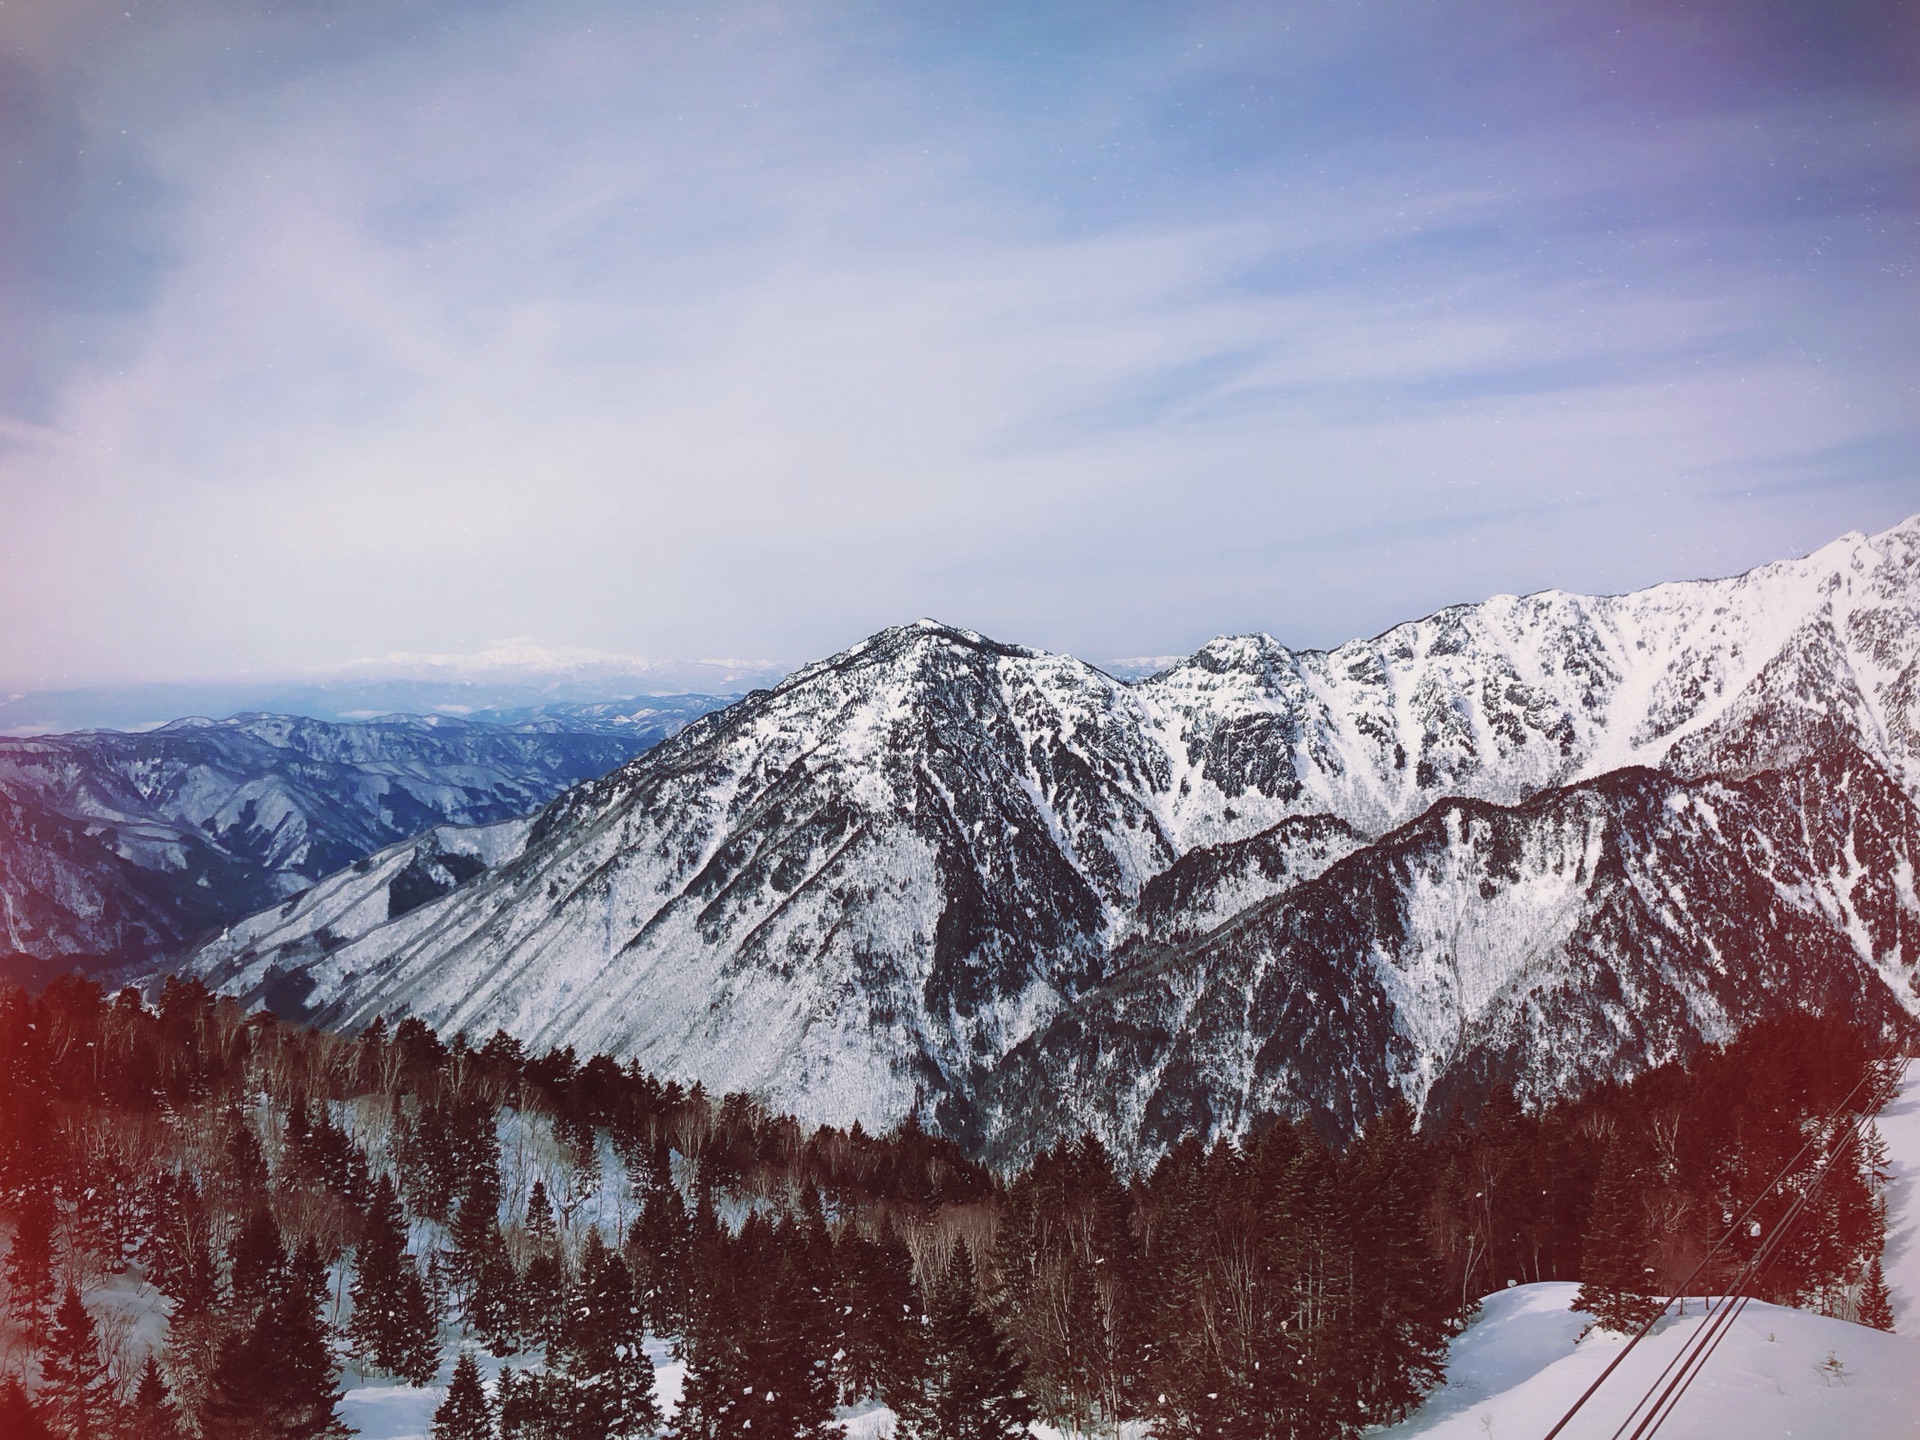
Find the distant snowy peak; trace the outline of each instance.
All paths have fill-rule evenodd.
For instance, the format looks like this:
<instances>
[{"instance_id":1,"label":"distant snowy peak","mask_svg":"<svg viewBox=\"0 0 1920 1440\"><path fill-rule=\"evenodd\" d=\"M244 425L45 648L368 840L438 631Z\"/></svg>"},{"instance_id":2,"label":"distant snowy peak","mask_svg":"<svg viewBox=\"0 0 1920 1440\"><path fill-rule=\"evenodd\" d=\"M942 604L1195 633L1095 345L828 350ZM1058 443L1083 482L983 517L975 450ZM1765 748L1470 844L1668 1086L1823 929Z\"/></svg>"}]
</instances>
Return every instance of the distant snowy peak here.
<instances>
[{"instance_id":1,"label":"distant snowy peak","mask_svg":"<svg viewBox=\"0 0 1920 1440\"><path fill-rule=\"evenodd\" d=\"M456 682L485 686L507 684L550 692L555 698L600 700L614 694L649 691L657 693L682 692L726 693L776 683L786 671L772 661L733 659L664 660L605 652L586 647L548 646L528 638L515 638L469 653L398 652L381 657L364 658L309 673L312 681L333 684L383 680Z\"/></svg>"}]
</instances>

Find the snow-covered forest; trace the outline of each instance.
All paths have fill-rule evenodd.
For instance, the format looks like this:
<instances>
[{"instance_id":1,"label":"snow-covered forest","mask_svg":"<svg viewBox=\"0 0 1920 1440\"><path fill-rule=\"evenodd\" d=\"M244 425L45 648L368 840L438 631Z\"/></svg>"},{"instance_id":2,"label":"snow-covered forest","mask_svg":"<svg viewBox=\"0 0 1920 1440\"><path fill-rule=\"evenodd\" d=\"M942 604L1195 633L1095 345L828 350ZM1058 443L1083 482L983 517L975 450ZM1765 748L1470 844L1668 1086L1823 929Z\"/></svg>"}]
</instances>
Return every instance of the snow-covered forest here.
<instances>
[{"instance_id":1,"label":"snow-covered forest","mask_svg":"<svg viewBox=\"0 0 1920 1440\"><path fill-rule=\"evenodd\" d=\"M1426 1118L1391 1109L1353 1137L1270 1116L1244 1144L1182 1142L1145 1174L1125 1174L1095 1140L1056 1147L1016 1173L992 1173L910 1120L888 1135L802 1126L739 1095L707 1096L598 1056L530 1055L509 1038L443 1040L413 1019L348 1038L253 1015L189 982L169 981L155 1006L69 978L39 996L0 991L0 1214L6 1239L0 1433L149 1439L430 1433L463 1440L880 1435L946 1440L1023 1435L1034 1422L1071 1434L1343 1437L1404 1418L1438 1380L1448 1343L1491 1296L1517 1285L1576 1280L1587 1320L1621 1327L1679 1284L1757 1196L1753 1219L1693 1282L1697 1294L1729 1283L1805 1184L1763 1190L1784 1167L1812 1176L1870 1093L1883 1046L1837 1022L1788 1015L1676 1065L1530 1113L1499 1091L1479 1111ZM1844 1156L1755 1290L1760 1299L1887 1329L1882 1153L1872 1142Z\"/></svg>"}]
</instances>

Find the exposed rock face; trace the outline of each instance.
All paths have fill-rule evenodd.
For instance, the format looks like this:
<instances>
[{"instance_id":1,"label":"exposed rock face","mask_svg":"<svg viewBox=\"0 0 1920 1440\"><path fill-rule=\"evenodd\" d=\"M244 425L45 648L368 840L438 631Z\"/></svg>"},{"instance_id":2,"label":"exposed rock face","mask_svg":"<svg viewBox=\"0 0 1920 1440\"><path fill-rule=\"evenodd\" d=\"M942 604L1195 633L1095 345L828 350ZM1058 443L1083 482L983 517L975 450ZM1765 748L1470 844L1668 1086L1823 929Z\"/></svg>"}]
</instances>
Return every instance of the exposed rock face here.
<instances>
[{"instance_id":1,"label":"exposed rock face","mask_svg":"<svg viewBox=\"0 0 1920 1440\"><path fill-rule=\"evenodd\" d=\"M1006 1150L1086 1124L1158 1145L1185 1127L1232 1131L1261 1108L1294 1109L1344 1127L1399 1093L1431 1107L1503 1077L1534 1094L1678 1054L1777 1004L1817 999L1876 1016L1914 1003L1913 799L1920 794L1920 520L1736 578L1599 598L1551 594L1459 607L1330 652L1290 652L1263 635L1217 640L1172 669L1130 686L1081 663L927 622L886 631L694 725L637 761L561 796L487 872L396 909L392 852L367 874L319 949L286 925L245 924L199 950L192 968L247 994L297 974L302 1012L346 1027L405 1010L447 1029L504 1027L533 1043L609 1050L710 1087L752 1089L811 1118L886 1124L920 1105L939 1123Z\"/></svg>"}]
</instances>

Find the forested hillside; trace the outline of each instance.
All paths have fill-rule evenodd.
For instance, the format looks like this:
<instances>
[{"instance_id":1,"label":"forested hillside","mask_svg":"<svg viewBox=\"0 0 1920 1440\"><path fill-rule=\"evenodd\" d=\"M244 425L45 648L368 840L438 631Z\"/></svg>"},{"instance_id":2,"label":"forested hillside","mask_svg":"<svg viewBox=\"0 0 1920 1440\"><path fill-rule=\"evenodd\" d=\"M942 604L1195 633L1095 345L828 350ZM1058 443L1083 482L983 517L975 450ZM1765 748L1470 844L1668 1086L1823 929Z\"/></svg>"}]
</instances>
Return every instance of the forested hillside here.
<instances>
[{"instance_id":1,"label":"forested hillside","mask_svg":"<svg viewBox=\"0 0 1920 1440\"><path fill-rule=\"evenodd\" d=\"M1434 1381L1445 1342L1485 1294L1519 1281L1581 1278L1585 1303L1616 1322L1681 1276L1799 1150L1810 1175L1883 1049L1836 1022L1786 1016L1678 1065L1528 1114L1504 1095L1416 1130L1406 1109L1390 1109L1340 1149L1304 1125L1270 1118L1244 1144L1180 1142L1148 1174L1124 1174L1095 1140L1054 1147L1014 1174L990 1173L910 1120L886 1136L797 1124L737 1095L714 1098L597 1057L526 1053L510 1038L444 1041L413 1019L346 1038L251 1015L189 982L170 981L156 1006L65 979L39 997L0 991L0 1212L7 1236L0 1432L147 1439L338 1435L346 1379L445 1386L435 1433L469 1440L833 1436L849 1406L884 1403L904 1438L1014 1436L1033 1418L1096 1434L1137 1419L1155 1436L1347 1436L1404 1414ZM1781 1261L1759 1279L1764 1298L1885 1325L1878 1165L1871 1146L1822 1185ZM1790 1202L1793 1185L1767 1199L1697 1287L1726 1282ZM649 1351L665 1341L685 1371L674 1413L662 1412ZM473 1354L507 1365L485 1386Z\"/></svg>"}]
</instances>

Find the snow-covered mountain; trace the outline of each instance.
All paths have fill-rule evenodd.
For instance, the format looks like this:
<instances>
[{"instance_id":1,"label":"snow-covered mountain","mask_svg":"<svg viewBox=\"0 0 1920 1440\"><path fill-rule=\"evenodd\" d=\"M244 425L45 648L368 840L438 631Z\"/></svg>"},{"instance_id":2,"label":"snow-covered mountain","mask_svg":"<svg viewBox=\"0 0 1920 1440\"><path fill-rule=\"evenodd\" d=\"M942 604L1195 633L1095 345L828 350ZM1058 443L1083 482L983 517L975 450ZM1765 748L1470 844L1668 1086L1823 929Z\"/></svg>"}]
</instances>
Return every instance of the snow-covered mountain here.
<instances>
[{"instance_id":1,"label":"snow-covered mountain","mask_svg":"<svg viewBox=\"0 0 1920 1440\"><path fill-rule=\"evenodd\" d=\"M1045 1129L1180 1116L1229 1127L1269 1102L1344 1123L1395 1091L1428 1103L1492 1076L1545 1087L1681 1051L1774 1004L1820 995L1874 1012L1915 1005L1914 808L1920 789L1920 519L1728 580L1680 583L1616 598L1547 594L1454 608L1329 652L1291 652L1265 636L1226 638L1134 685L1075 661L928 622L889 630L750 697L548 807L513 854L423 904L387 915L381 897L396 850L313 906L252 917L194 954L191 968L239 992L303 995L303 1012L343 1026L406 1010L444 1028L507 1028L532 1042L611 1050L713 1087L751 1089L810 1118L888 1123L919 1103L945 1125L1015 1144Z\"/></svg>"},{"instance_id":2,"label":"snow-covered mountain","mask_svg":"<svg viewBox=\"0 0 1920 1440\"><path fill-rule=\"evenodd\" d=\"M0 953L129 961L175 946L208 928L279 900L377 849L436 825L485 823L533 811L570 785L616 766L680 727L687 711L615 707L574 718L542 714L506 724L392 715L376 722L333 724L289 716L251 715L224 721L184 720L138 735L104 732L0 741Z\"/></svg>"}]
</instances>

